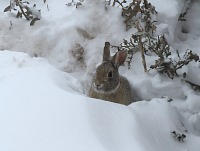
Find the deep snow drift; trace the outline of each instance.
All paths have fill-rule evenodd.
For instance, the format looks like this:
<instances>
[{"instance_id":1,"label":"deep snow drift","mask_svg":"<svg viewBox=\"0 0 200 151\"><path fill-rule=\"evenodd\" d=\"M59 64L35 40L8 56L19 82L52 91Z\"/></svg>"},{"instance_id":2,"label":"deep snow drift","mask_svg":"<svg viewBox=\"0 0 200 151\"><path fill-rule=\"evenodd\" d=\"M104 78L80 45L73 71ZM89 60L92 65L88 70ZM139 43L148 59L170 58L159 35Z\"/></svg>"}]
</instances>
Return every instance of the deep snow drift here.
<instances>
[{"instance_id":1,"label":"deep snow drift","mask_svg":"<svg viewBox=\"0 0 200 151\"><path fill-rule=\"evenodd\" d=\"M183 149L198 150L200 140L191 124L187 122L177 109L168 103L166 99L154 99L149 102L145 101L134 103L127 107L123 105L114 104L109 102L100 101L88 98L82 95L82 87L80 81L69 75L56 69L41 58L32 58L25 54L17 52L3 51L0 54L0 61L1 71L0 80L1 84L0 89L2 93L0 95L1 102L0 107L0 117L1 121L0 128L0 150L5 151L17 151L36 150L40 151L71 150L101 150L136 150L140 151L151 150L162 150L167 151L171 150L182 151ZM184 142L178 142L171 134L172 131L186 134L186 138Z\"/></svg>"},{"instance_id":2,"label":"deep snow drift","mask_svg":"<svg viewBox=\"0 0 200 151\"><path fill-rule=\"evenodd\" d=\"M89 98L87 96L87 92L96 67L102 61L102 49L105 41L109 41L114 45L119 45L124 37L128 39L134 30L125 31L121 13L119 8L110 8L106 11L102 1L85 0L80 8L70 7L66 6L67 1L63 0L58 2L53 0L47 1L45 5L42 0L28 1L37 4L37 8L42 10L42 19L36 22L33 27L29 27L29 22L24 19L16 19L14 12L0 13L0 51L0 104L0 151L60 151L64 150L83 151L93 150L98 151L129 151L133 150L142 151L199 151L200 145L200 93L192 90L190 86L180 80L181 78L170 79L166 76L158 74L156 71L151 71L147 74L143 72L140 54L135 54L131 69L128 71L126 66L120 68L120 73L128 79L141 99L137 102L130 105L126 106ZM184 10L184 3L180 0L160 1L150 0L156 6L158 13L158 32L166 33L171 45L180 50L191 49L200 55L199 51L200 31L199 26L200 20L198 12L200 8L200 3L197 1L192 5L187 17L188 22L178 22L177 19L181 11ZM187 73L187 79L195 83L200 84L199 77L200 73L199 68L199 62L193 62L181 70ZM183 142L173 137L172 131L186 136ZM3 12L4 8L9 5L9 1L0 0L0 8ZM157 57L147 57L147 64L151 65ZM182 28L187 29L188 33L181 32ZM77 57L82 57L84 60L77 60ZM172 99L172 102L168 102L169 100L166 95ZM84 49L80 55L79 51L80 49ZM112 49L113 54L116 50ZM90 34L88 36L85 31Z\"/></svg>"}]
</instances>

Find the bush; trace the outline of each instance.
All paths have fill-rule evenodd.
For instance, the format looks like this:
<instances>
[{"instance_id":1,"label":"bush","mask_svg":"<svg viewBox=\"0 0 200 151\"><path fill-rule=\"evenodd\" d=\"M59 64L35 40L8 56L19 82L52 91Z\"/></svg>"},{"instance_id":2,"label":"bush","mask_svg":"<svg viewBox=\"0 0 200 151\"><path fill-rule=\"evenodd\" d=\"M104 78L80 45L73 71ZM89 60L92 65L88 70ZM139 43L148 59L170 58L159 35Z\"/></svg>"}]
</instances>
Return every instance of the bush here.
<instances>
[{"instance_id":1,"label":"bush","mask_svg":"<svg viewBox=\"0 0 200 151\"><path fill-rule=\"evenodd\" d=\"M11 10L17 11L16 17L18 18L22 18L23 16L27 19L25 20L31 20L30 25L32 26L34 25L36 21L41 19L41 11L37 9L36 8L36 4L33 5L33 7L30 7L28 6L30 3L26 1L24 2L21 1L23 0L10 0L10 5L5 8L4 11L4 12L13 11ZM15 8L16 7L18 8Z\"/></svg>"}]
</instances>

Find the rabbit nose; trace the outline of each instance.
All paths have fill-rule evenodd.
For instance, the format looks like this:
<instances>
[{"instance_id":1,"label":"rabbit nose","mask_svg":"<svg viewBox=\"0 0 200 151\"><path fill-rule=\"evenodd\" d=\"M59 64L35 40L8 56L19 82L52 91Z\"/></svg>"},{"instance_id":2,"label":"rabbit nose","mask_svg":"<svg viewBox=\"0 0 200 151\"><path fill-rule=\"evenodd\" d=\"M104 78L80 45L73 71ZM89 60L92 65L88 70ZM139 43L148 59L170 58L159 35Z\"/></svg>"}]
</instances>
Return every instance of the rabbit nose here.
<instances>
[{"instance_id":1,"label":"rabbit nose","mask_svg":"<svg viewBox=\"0 0 200 151\"><path fill-rule=\"evenodd\" d=\"M101 85L99 84L94 83L95 87L99 87Z\"/></svg>"},{"instance_id":2,"label":"rabbit nose","mask_svg":"<svg viewBox=\"0 0 200 151\"><path fill-rule=\"evenodd\" d=\"M94 86L98 88L99 87L101 86L100 82L94 82Z\"/></svg>"}]
</instances>

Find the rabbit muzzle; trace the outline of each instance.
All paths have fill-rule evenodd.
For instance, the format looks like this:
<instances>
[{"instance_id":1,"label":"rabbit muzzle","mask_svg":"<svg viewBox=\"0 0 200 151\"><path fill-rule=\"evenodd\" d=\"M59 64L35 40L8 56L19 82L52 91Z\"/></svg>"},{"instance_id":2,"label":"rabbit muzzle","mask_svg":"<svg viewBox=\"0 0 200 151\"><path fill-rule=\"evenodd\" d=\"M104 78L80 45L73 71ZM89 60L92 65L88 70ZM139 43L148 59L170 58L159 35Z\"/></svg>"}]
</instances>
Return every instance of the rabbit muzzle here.
<instances>
[{"instance_id":1,"label":"rabbit muzzle","mask_svg":"<svg viewBox=\"0 0 200 151\"><path fill-rule=\"evenodd\" d=\"M101 83L95 83L94 81L93 85L95 89L99 90L103 88L103 84Z\"/></svg>"},{"instance_id":2,"label":"rabbit muzzle","mask_svg":"<svg viewBox=\"0 0 200 151\"><path fill-rule=\"evenodd\" d=\"M104 84L103 83L99 84L101 83L96 83L94 82L92 86L94 91L100 94L109 94L116 93L120 86L120 81L115 88L108 90L104 90Z\"/></svg>"}]
</instances>

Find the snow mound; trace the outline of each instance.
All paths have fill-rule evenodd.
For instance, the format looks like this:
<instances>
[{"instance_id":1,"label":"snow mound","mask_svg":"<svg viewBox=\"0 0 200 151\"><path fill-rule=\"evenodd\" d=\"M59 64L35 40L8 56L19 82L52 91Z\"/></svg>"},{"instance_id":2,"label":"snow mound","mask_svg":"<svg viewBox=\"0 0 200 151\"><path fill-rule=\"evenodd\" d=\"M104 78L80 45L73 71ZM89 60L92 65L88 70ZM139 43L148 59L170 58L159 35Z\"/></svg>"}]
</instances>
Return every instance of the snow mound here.
<instances>
[{"instance_id":1,"label":"snow mound","mask_svg":"<svg viewBox=\"0 0 200 151\"><path fill-rule=\"evenodd\" d=\"M193 128L177 109L164 99L154 99L149 102L143 101L131 104L130 106L126 106L84 97L83 92L82 84L78 80L66 73L59 71L49 64L45 59L39 58L32 58L28 55L20 52L2 51L0 53L0 120L0 150L5 151L32 151L36 150L41 151L72 150L81 151L96 150L103 151L114 150L119 151L123 150L128 151L135 150L139 151L172 150L177 151L188 150L199 151L199 146L200 138L193 134L194 130ZM187 135L183 142L180 142L173 138L171 131ZM190 117L190 120L197 124L199 123L199 117Z\"/></svg>"}]
</instances>

